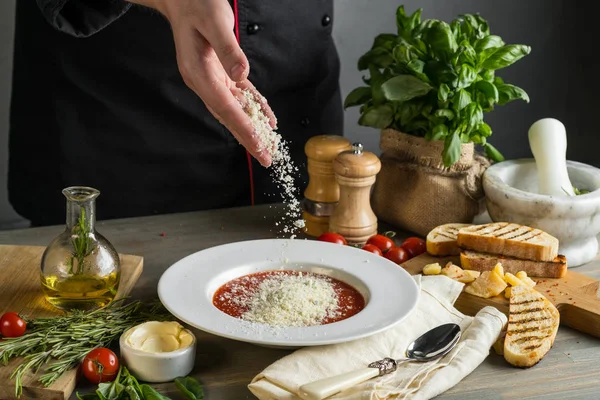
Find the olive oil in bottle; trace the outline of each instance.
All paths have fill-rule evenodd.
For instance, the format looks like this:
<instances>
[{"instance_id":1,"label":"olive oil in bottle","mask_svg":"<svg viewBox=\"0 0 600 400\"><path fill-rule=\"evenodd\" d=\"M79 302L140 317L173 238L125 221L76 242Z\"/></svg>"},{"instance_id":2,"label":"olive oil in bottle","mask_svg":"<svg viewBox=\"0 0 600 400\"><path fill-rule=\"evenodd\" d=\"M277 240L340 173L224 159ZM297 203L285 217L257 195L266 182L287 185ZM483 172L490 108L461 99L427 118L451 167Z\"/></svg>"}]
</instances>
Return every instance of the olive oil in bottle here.
<instances>
[{"instance_id":1,"label":"olive oil in bottle","mask_svg":"<svg viewBox=\"0 0 600 400\"><path fill-rule=\"evenodd\" d=\"M95 309L109 304L114 298L117 292L119 283L119 277L117 273L112 273L104 277L100 277L91 275L76 275L61 281L57 276L42 276L42 287L47 301L57 308L66 310L75 309Z\"/></svg>"},{"instance_id":2,"label":"olive oil in bottle","mask_svg":"<svg viewBox=\"0 0 600 400\"><path fill-rule=\"evenodd\" d=\"M116 296L120 278L120 261L119 256L112 244L95 230L95 199L100 193L97 189L86 187L70 187L62 190L67 200L67 220L65 231L54 239L47 247L42 257L41 270L41 282L43 291L48 302L59 309L68 310L89 310L102 307L110 303Z\"/></svg>"}]
</instances>

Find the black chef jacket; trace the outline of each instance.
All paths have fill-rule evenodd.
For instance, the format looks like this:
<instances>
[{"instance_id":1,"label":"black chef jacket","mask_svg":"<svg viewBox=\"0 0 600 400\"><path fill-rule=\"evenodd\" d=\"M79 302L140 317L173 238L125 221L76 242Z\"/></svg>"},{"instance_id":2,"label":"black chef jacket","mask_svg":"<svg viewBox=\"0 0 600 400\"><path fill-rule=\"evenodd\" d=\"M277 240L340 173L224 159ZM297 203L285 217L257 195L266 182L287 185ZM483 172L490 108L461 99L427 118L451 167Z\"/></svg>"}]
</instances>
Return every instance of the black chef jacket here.
<instances>
[{"instance_id":1,"label":"black chef jacket","mask_svg":"<svg viewBox=\"0 0 600 400\"><path fill-rule=\"evenodd\" d=\"M9 198L16 211L37 225L64 223L66 205L60 189L73 185L93 186L101 191L97 206L97 218L104 219L247 205L251 203L251 174L256 204L280 201L279 192L269 175L269 171L253 160L250 166L245 150L207 110L200 99L185 85L178 71L172 34L167 20L153 10L120 1L55 0L20 0L17 4L9 151ZM231 4L235 9L240 44L250 63L250 80L268 100L278 119L279 132L290 144L292 156L301 173L298 183L301 194L307 182L303 146L309 137L319 134L342 134L342 113L339 86L339 61L331 35L333 11L332 0L281 0L275 1L237 0Z\"/></svg>"}]
</instances>

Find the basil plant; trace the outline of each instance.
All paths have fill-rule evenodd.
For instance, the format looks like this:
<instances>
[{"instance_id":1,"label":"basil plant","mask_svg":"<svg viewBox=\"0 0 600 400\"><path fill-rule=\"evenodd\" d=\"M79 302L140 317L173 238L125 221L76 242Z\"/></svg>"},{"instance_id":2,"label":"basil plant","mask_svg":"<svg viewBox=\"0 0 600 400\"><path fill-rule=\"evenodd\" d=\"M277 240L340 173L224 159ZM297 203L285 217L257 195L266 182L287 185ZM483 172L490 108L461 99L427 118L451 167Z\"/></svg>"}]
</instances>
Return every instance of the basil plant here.
<instances>
[{"instance_id":1,"label":"basil plant","mask_svg":"<svg viewBox=\"0 0 600 400\"><path fill-rule=\"evenodd\" d=\"M488 157L495 161L503 161L503 155L487 141L493 131L483 120L483 113L492 111L495 105L503 105L513 100L519 99L529 102L529 97L523 89L505 82L494 72L509 66L530 53L530 46L515 44L505 44L500 37L491 34L487 21L477 15L468 14L460 16L449 24L443 21L431 19L421 21L421 8L408 17L403 6L399 6L396 16L398 34L381 34L376 37L371 49L361 56L358 62L358 70L369 72L369 77L362 77L366 86L359 87L350 92L344 102L344 108L360 105L359 124L380 129L389 128L431 140L444 140L442 158L447 168L459 159L461 143L472 143L483 146Z\"/></svg>"}]
</instances>

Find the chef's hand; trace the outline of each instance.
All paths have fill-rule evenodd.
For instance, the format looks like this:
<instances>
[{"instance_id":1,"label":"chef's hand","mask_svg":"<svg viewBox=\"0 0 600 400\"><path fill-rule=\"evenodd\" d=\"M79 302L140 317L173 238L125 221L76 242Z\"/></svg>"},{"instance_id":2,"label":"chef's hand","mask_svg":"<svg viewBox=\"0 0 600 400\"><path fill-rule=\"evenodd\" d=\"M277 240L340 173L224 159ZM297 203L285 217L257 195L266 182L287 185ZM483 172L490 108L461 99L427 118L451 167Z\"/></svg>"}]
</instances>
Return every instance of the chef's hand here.
<instances>
[{"instance_id":1,"label":"chef's hand","mask_svg":"<svg viewBox=\"0 0 600 400\"><path fill-rule=\"evenodd\" d=\"M276 128L276 119L270 107L248 79L249 63L237 41L234 32L234 16L228 0L128 0L157 10L169 20L173 33L179 70L185 82L203 101L208 109L264 167L271 164L271 156L265 151L259 152L259 142L250 119L239 105L246 105L241 89L248 89L254 93L256 99L261 102L262 109L269 118L272 127Z\"/></svg>"}]
</instances>

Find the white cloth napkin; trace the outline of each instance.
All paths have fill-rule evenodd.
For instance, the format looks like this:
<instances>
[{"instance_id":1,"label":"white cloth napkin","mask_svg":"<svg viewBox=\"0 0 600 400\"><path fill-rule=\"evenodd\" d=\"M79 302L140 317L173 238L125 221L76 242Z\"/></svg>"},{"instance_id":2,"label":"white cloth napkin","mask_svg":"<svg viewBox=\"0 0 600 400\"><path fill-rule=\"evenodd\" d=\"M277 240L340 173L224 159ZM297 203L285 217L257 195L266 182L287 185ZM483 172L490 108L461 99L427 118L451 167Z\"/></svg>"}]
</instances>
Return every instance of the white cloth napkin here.
<instances>
[{"instance_id":1,"label":"white cloth napkin","mask_svg":"<svg viewBox=\"0 0 600 400\"><path fill-rule=\"evenodd\" d=\"M372 362L388 357L396 359L405 357L406 348L412 341L430 329L439 325L452 322L459 324L462 330L461 340L451 352L442 358L426 363L409 362L400 364L395 372L375 378L337 394L329 399L373 400L380 399L429 399L451 388L475 369L488 355L491 347L507 322L506 316L493 307L485 307L474 317L465 316L452 306L463 289L463 284L443 276L418 276L413 277L421 289L420 299L416 308L404 321L385 331L366 338L340 344L302 348L270 365L253 379L248 389L261 400L285 400L300 399L296 394L300 386L312 381L363 368Z\"/></svg>"}]
</instances>

